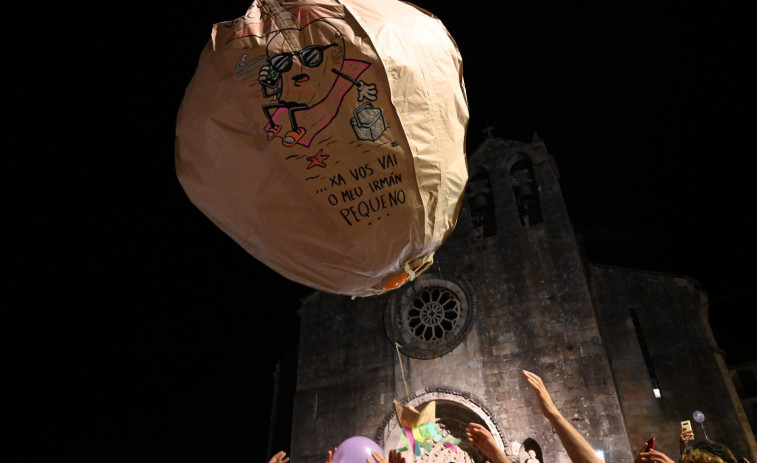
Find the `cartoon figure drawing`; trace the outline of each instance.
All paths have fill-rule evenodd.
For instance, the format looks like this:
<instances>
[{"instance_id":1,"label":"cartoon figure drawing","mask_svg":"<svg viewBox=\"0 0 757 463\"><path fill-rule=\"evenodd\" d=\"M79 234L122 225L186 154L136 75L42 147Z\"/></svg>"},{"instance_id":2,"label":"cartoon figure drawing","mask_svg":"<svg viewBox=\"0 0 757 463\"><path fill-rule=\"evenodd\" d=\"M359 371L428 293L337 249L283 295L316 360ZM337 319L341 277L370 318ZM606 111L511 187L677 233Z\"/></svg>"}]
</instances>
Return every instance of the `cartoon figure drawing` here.
<instances>
[{"instance_id":1,"label":"cartoon figure drawing","mask_svg":"<svg viewBox=\"0 0 757 463\"><path fill-rule=\"evenodd\" d=\"M323 17L313 19L314 11L299 16L294 15L300 27L275 30L267 37L266 62L260 69L258 80L263 88L263 97L272 97L274 101L261 106L269 123L264 128L269 140L280 137L284 146L292 146L298 143L308 147L314 136L326 127L335 117L349 89L356 88L358 101L375 101L377 97L376 85L357 80L370 64L362 61L345 59L345 43L342 33ZM302 25L304 17L311 21Z\"/></svg>"}]
</instances>

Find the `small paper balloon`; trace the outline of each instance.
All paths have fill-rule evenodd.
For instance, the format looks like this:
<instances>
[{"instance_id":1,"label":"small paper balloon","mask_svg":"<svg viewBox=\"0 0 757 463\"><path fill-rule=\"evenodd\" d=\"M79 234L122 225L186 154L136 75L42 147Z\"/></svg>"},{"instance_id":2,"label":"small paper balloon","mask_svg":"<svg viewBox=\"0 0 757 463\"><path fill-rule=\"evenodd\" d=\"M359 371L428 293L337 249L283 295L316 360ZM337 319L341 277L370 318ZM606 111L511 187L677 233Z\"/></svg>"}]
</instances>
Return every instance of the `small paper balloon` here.
<instances>
[{"instance_id":1,"label":"small paper balloon","mask_svg":"<svg viewBox=\"0 0 757 463\"><path fill-rule=\"evenodd\" d=\"M693 417L696 422L701 423L705 420L705 416L702 412L698 410L693 412Z\"/></svg>"},{"instance_id":2,"label":"small paper balloon","mask_svg":"<svg viewBox=\"0 0 757 463\"><path fill-rule=\"evenodd\" d=\"M367 458L374 462L371 452L375 451L384 456L383 449L375 442L367 437L359 436L355 436L347 439L337 446L337 449L333 456L332 463L366 463Z\"/></svg>"}]
</instances>

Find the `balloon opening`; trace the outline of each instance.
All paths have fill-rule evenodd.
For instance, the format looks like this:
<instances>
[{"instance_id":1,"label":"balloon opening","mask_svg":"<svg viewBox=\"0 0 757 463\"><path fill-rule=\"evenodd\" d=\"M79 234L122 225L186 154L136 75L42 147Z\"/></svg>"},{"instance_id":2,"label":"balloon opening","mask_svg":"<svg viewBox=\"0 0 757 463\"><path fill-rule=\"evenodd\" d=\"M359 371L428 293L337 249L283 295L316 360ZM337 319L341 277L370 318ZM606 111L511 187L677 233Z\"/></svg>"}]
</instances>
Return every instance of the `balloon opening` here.
<instances>
[{"instance_id":1,"label":"balloon opening","mask_svg":"<svg viewBox=\"0 0 757 463\"><path fill-rule=\"evenodd\" d=\"M400 287L408 280L409 276L407 272L403 272L403 273L393 279L387 283L384 287L385 290L391 290L396 289Z\"/></svg>"}]
</instances>

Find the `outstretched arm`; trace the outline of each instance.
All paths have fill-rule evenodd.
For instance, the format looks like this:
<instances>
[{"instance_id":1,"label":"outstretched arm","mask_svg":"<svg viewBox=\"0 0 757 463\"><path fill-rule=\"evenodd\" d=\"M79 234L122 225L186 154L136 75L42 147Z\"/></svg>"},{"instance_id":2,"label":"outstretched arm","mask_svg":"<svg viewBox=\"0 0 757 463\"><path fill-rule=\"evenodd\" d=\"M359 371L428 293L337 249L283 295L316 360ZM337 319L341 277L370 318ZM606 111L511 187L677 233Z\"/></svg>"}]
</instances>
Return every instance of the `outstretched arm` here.
<instances>
[{"instance_id":1,"label":"outstretched arm","mask_svg":"<svg viewBox=\"0 0 757 463\"><path fill-rule=\"evenodd\" d=\"M559 411L552 401L546 388L541 378L534 373L523 370L523 374L530 385L536 393L543 415L550 421L562 443L570 458L573 463L602 463L602 461L588 442L575 428Z\"/></svg>"},{"instance_id":2,"label":"outstretched arm","mask_svg":"<svg viewBox=\"0 0 757 463\"><path fill-rule=\"evenodd\" d=\"M503 450L499 448L491 432L485 427L477 423L469 423L465 429L465 433L468 441L472 443L485 455L490 459L491 463L512 463Z\"/></svg>"}]
</instances>

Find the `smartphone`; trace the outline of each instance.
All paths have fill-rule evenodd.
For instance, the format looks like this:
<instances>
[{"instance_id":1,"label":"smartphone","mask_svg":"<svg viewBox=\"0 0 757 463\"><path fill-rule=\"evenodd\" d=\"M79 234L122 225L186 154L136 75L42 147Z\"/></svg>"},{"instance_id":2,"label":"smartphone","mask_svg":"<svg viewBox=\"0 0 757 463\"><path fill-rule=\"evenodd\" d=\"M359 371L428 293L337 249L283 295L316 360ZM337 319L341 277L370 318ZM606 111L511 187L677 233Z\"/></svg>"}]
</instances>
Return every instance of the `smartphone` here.
<instances>
[{"instance_id":1,"label":"smartphone","mask_svg":"<svg viewBox=\"0 0 757 463\"><path fill-rule=\"evenodd\" d=\"M644 452L648 452L650 450L655 448L655 445L656 439L653 437L646 442L646 446L645 447Z\"/></svg>"},{"instance_id":2,"label":"smartphone","mask_svg":"<svg viewBox=\"0 0 757 463\"><path fill-rule=\"evenodd\" d=\"M685 421L681 421L681 427L691 431L693 431L690 420L683 420ZM685 439L688 440L693 440L694 438L693 436L689 436Z\"/></svg>"}]
</instances>

